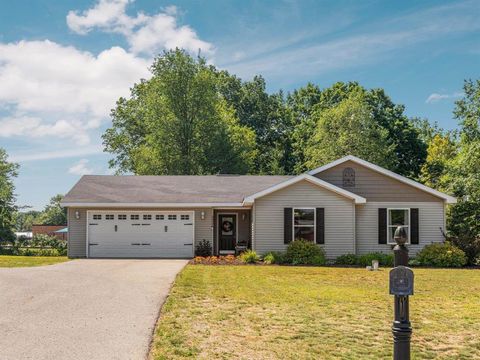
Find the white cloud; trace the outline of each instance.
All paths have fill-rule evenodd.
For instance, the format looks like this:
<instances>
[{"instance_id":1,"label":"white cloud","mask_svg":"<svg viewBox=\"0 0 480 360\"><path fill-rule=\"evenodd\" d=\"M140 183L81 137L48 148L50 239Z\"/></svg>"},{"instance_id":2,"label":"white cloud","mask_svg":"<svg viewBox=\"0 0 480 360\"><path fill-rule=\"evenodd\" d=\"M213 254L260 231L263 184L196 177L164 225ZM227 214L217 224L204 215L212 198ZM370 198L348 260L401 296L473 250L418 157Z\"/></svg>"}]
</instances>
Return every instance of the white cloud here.
<instances>
[{"instance_id":1,"label":"white cloud","mask_svg":"<svg viewBox=\"0 0 480 360\"><path fill-rule=\"evenodd\" d=\"M48 160L64 158L69 158L89 155L100 154L102 153L102 145L91 145L87 146L79 147L74 147L62 148L57 150L51 151L21 152L9 154L9 161L14 162L24 162L33 161Z\"/></svg>"},{"instance_id":2,"label":"white cloud","mask_svg":"<svg viewBox=\"0 0 480 360\"><path fill-rule=\"evenodd\" d=\"M212 44L200 39L195 31L187 25L178 25L177 20L178 12L176 6L170 6L155 15L147 15L141 12L131 17L126 12L127 5L134 1L126 0L100 0L93 8L81 12L75 11L70 11L67 16L67 23L70 29L79 34L86 34L96 28L106 32L116 33L124 35L133 53L152 55L163 49L182 48L192 53L201 50L202 54L207 56L213 54L214 48Z\"/></svg>"},{"instance_id":3,"label":"white cloud","mask_svg":"<svg viewBox=\"0 0 480 360\"><path fill-rule=\"evenodd\" d=\"M149 77L148 61L132 54L119 47L112 47L96 55L46 40L44 41L21 41L16 43L0 44L0 107L9 108L11 116L1 120L0 136L4 137L19 136L71 138L78 144L83 145L90 141L88 130L98 128L107 117L119 97L128 95L130 87L141 79Z\"/></svg>"},{"instance_id":4,"label":"white cloud","mask_svg":"<svg viewBox=\"0 0 480 360\"><path fill-rule=\"evenodd\" d=\"M464 95L460 92L454 92L456 93L448 94L433 93L429 95L425 102L428 103L434 103L438 102L442 100L449 99L458 98Z\"/></svg>"},{"instance_id":5,"label":"white cloud","mask_svg":"<svg viewBox=\"0 0 480 360\"><path fill-rule=\"evenodd\" d=\"M82 159L69 168L68 172L71 174L78 175L88 175L93 173L93 169L87 166L89 161L88 159Z\"/></svg>"},{"instance_id":6,"label":"white cloud","mask_svg":"<svg viewBox=\"0 0 480 360\"><path fill-rule=\"evenodd\" d=\"M51 41L44 41L21 41L16 43L0 44L0 103L15 105L21 111L60 112L64 114L72 114L85 113L95 117L105 117L113 106L118 97L128 95L129 87L141 78L149 76L148 68L149 62L133 55L118 46L103 51L96 56L89 52L83 52L71 46L63 46Z\"/></svg>"},{"instance_id":7,"label":"white cloud","mask_svg":"<svg viewBox=\"0 0 480 360\"><path fill-rule=\"evenodd\" d=\"M96 27L112 32L118 32L127 35L134 26L144 21L144 15L140 14L135 19L129 16L125 13L126 5L132 1L129 0L101 0L92 8L79 13L78 11L70 11L67 16L67 24L71 30L79 34L86 34Z\"/></svg>"},{"instance_id":8,"label":"white cloud","mask_svg":"<svg viewBox=\"0 0 480 360\"><path fill-rule=\"evenodd\" d=\"M20 136L26 138L31 138L48 137L52 141L58 138L64 139L69 138L75 141L76 144L80 145L84 145L88 144L90 140L87 131L80 125L64 120L60 120L50 124L45 124L40 118L25 116L21 116L19 117L8 117L0 120L0 137L5 137Z\"/></svg>"}]
</instances>

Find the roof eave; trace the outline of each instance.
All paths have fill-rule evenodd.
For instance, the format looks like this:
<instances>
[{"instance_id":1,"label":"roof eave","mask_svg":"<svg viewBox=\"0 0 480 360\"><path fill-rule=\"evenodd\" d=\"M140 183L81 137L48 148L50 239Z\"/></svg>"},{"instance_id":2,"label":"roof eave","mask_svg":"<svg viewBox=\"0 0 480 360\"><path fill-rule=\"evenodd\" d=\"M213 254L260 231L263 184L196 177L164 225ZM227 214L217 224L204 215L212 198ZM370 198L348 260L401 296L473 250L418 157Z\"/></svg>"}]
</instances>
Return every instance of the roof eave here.
<instances>
[{"instance_id":1,"label":"roof eave","mask_svg":"<svg viewBox=\"0 0 480 360\"><path fill-rule=\"evenodd\" d=\"M189 203L125 203L115 202L111 203L107 202L80 202L68 201L66 202L61 202L61 207L89 208L168 208L181 208L222 207L242 207L244 203L240 202L233 202L219 203L215 202Z\"/></svg>"}]
</instances>

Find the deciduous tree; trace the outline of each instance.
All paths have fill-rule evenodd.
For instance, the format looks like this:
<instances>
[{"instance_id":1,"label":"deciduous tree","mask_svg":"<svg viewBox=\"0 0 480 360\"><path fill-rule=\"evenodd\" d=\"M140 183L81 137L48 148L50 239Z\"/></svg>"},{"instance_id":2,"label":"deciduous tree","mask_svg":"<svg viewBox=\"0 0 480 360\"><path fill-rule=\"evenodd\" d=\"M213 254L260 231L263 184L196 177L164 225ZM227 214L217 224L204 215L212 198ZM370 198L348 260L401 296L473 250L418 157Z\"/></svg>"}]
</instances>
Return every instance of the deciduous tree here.
<instances>
[{"instance_id":1,"label":"deciduous tree","mask_svg":"<svg viewBox=\"0 0 480 360\"><path fill-rule=\"evenodd\" d=\"M0 241L13 241L15 238L14 232L15 222L15 213L17 209L15 202L16 201L15 188L13 180L18 174L18 164L8 161L8 156L4 149L0 148Z\"/></svg>"},{"instance_id":2,"label":"deciduous tree","mask_svg":"<svg viewBox=\"0 0 480 360\"><path fill-rule=\"evenodd\" d=\"M351 154L385 167L391 167L394 160L394 146L388 142L388 131L380 126L373 117L369 107L365 101L365 96L362 92L353 93L335 106L324 110L319 108L312 114L315 124L314 133L307 142L305 153L306 160L305 167L312 169L318 166L335 160L343 156Z\"/></svg>"},{"instance_id":3,"label":"deciduous tree","mask_svg":"<svg viewBox=\"0 0 480 360\"><path fill-rule=\"evenodd\" d=\"M106 151L114 154L114 159L109 164L120 172L132 172L136 174L201 174L224 173L247 173L251 171L256 154L255 132L238 122L235 111L220 93L216 73L201 57L194 59L182 50L177 49L163 54L156 59L151 69L153 77L134 86L129 99L121 98L112 112L112 126L103 136Z\"/></svg>"}]
</instances>

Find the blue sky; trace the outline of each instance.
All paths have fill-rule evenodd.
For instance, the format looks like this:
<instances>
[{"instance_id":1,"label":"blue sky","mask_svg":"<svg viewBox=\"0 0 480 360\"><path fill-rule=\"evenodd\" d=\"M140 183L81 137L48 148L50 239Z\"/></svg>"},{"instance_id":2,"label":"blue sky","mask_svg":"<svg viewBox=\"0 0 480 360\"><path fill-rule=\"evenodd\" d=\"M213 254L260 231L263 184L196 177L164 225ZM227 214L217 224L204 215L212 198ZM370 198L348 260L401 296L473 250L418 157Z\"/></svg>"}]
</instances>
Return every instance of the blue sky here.
<instances>
[{"instance_id":1,"label":"blue sky","mask_svg":"<svg viewBox=\"0 0 480 360\"><path fill-rule=\"evenodd\" d=\"M154 54L175 46L183 47L195 54L198 48L214 64L247 79L259 73L265 77L270 91L291 90L310 81L326 88L336 81L358 80L364 87L383 87L396 103L405 104L407 115L427 118L448 129L457 127L452 115L454 101L461 96L463 78L480 78L480 1L245 1L186 1L110 0L92 1L19 0L0 3L0 144L21 167L16 184L19 205L29 205L36 209L42 208L54 194L67 192L83 173L108 174L109 155L102 153L101 135L110 123L108 115L118 97L128 95L129 87L138 80L149 76L148 67Z\"/></svg>"}]
</instances>

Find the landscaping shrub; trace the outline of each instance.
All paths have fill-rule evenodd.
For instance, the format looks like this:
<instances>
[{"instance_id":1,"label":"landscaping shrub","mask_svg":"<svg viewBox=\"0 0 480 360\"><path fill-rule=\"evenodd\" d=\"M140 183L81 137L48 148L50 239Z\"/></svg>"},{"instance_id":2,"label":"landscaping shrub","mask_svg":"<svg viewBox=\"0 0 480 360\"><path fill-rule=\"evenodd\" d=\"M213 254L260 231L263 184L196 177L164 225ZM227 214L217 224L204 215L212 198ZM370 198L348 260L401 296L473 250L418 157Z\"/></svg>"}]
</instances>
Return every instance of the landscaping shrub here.
<instances>
[{"instance_id":1,"label":"landscaping shrub","mask_svg":"<svg viewBox=\"0 0 480 360\"><path fill-rule=\"evenodd\" d=\"M284 256L284 262L294 265L325 265L326 261L324 249L311 242L303 240L295 240L288 245L286 252Z\"/></svg>"},{"instance_id":2,"label":"landscaping shrub","mask_svg":"<svg viewBox=\"0 0 480 360\"><path fill-rule=\"evenodd\" d=\"M18 250L18 255L23 256L45 256L49 257L56 256L61 256L66 254L61 254L59 250L51 248L51 249L22 248Z\"/></svg>"},{"instance_id":3,"label":"landscaping shrub","mask_svg":"<svg viewBox=\"0 0 480 360\"><path fill-rule=\"evenodd\" d=\"M37 250L42 250L40 251L34 251L34 256L61 256L67 254L67 241L60 239L56 237L43 234L36 234L32 239L29 244L34 247L39 247L43 249L34 249ZM51 254L57 254L55 255L49 255ZM55 250L57 251L50 251Z\"/></svg>"},{"instance_id":4,"label":"landscaping shrub","mask_svg":"<svg viewBox=\"0 0 480 360\"><path fill-rule=\"evenodd\" d=\"M358 256L354 254L343 254L345 255L338 256L335 260L335 264L340 265L357 265L358 261Z\"/></svg>"},{"instance_id":5,"label":"landscaping shrub","mask_svg":"<svg viewBox=\"0 0 480 360\"><path fill-rule=\"evenodd\" d=\"M417 259L413 258L414 259L410 259L408 263L408 265L412 267L419 266L421 265L419 261Z\"/></svg>"},{"instance_id":6,"label":"landscaping shrub","mask_svg":"<svg viewBox=\"0 0 480 360\"><path fill-rule=\"evenodd\" d=\"M447 235L447 240L452 244L460 249L465 253L467 260L467 264L472 265L478 265L478 260L480 257L480 235L475 236L463 235L448 237Z\"/></svg>"},{"instance_id":7,"label":"landscaping shrub","mask_svg":"<svg viewBox=\"0 0 480 360\"><path fill-rule=\"evenodd\" d=\"M244 252L240 255L240 259L245 263L257 263L255 262L259 261L259 257L255 251L248 249L250 250L248 250Z\"/></svg>"},{"instance_id":8,"label":"landscaping shrub","mask_svg":"<svg viewBox=\"0 0 480 360\"><path fill-rule=\"evenodd\" d=\"M373 260L378 260L380 265L385 266L393 266L394 262L394 259L393 254L386 254L378 252L372 252L374 253L369 253L362 255L361 254L358 258L357 265L364 266L371 266Z\"/></svg>"},{"instance_id":9,"label":"landscaping shrub","mask_svg":"<svg viewBox=\"0 0 480 360\"><path fill-rule=\"evenodd\" d=\"M63 256L67 255L67 241L56 238L56 237L43 234L38 234L28 241L16 241L7 247L0 247L0 254L5 255L34 256Z\"/></svg>"},{"instance_id":10,"label":"landscaping shrub","mask_svg":"<svg viewBox=\"0 0 480 360\"><path fill-rule=\"evenodd\" d=\"M464 251L448 242L443 243L436 243L425 246L417 255L415 259L419 264L424 266L447 267L460 267L464 266L467 262L467 258Z\"/></svg>"},{"instance_id":11,"label":"landscaping shrub","mask_svg":"<svg viewBox=\"0 0 480 360\"><path fill-rule=\"evenodd\" d=\"M263 262L268 265L277 263L275 261L275 255L271 252L263 256Z\"/></svg>"},{"instance_id":12,"label":"landscaping shrub","mask_svg":"<svg viewBox=\"0 0 480 360\"><path fill-rule=\"evenodd\" d=\"M197 244L195 252L196 256L206 257L212 255L212 246L210 242L205 239L203 239Z\"/></svg>"},{"instance_id":13,"label":"landscaping shrub","mask_svg":"<svg viewBox=\"0 0 480 360\"><path fill-rule=\"evenodd\" d=\"M0 255L18 255L19 250L18 247L14 246L10 246L12 247L0 247Z\"/></svg>"}]
</instances>

